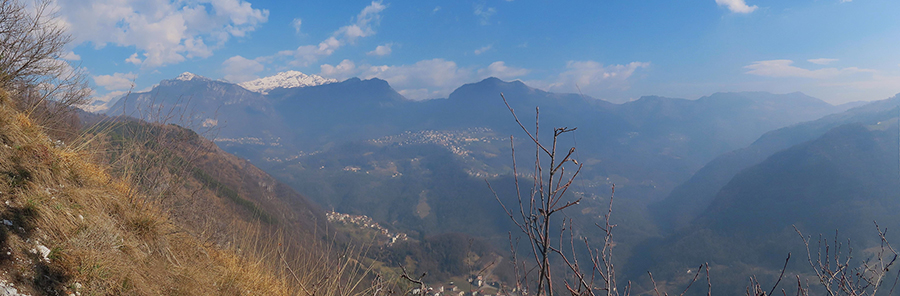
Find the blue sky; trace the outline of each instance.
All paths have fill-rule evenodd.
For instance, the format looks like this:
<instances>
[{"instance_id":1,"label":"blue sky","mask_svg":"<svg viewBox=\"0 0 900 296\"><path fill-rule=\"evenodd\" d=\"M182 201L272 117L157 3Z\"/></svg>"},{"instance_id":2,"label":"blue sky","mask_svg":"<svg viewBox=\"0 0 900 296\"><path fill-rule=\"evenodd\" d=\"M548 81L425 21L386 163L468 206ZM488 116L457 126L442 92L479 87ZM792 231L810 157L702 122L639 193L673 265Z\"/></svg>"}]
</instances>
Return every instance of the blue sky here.
<instances>
[{"instance_id":1,"label":"blue sky","mask_svg":"<svg viewBox=\"0 0 900 296\"><path fill-rule=\"evenodd\" d=\"M134 90L143 90L186 71L212 78L240 82L292 69L336 79L380 77L406 96L416 100L446 97L455 87L491 76L509 80L519 79L534 87L555 92L577 92L613 102L624 102L648 94L692 99L720 91L766 91L780 93L800 91L832 103L884 99L900 91L900 0L812 0L564 1L488 0L464 1L284 1L242 0L55 0L61 18L75 39L66 58L89 71L98 99L107 100L128 90L134 80Z\"/></svg>"}]
</instances>

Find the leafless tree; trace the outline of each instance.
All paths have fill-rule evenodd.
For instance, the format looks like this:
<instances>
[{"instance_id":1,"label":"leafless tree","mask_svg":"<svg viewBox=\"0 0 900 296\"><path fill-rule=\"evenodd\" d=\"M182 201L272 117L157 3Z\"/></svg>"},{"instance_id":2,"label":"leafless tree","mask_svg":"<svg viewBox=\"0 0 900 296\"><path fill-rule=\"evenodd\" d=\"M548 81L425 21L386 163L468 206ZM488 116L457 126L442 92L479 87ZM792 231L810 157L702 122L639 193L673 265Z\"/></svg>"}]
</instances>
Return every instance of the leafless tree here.
<instances>
[{"instance_id":1,"label":"leafless tree","mask_svg":"<svg viewBox=\"0 0 900 296\"><path fill-rule=\"evenodd\" d=\"M536 123L534 134L524 126L501 93L502 98L513 115L515 120L535 145L536 149L532 188L526 200L524 200L519 188L519 178L515 160L515 148L510 137L513 154L513 165L519 208L519 213L515 214L500 202L507 214L526 236L530 245L538 273L535 292L539 295L553 295L554 291L550 257L556 254L562 255L561 246L553 242L553 233L556 229L551 227L553 214L580 202L580 199L569 201L563 201L563 197L583 166L573 158L575 147L571 147L565 154L558 154L557 149L558 139L560 135L573 131L577 128L562 127L553 129L553 137L549 148L538 140L537 135L539 131L539 109L536 118ZM549 169L546 173L541 162L542 156L549 159ZM528 283L517 283L518 289L528 291ZM574 172L566 177L566 166L570 163L567 167L574 168Z\"/></svg>"},{"instance_id":2,"label":"leafless tree","mask_svg":"<svg viewBox=\"0 0 900 296\"><path fill-rule=\"evenodd\" d=\"M0 87L16 97L18 108L27 112L42 125L51 129L69 124L64 117L74 111L71 107L86 104L91 91L86 81L87 74L81 69L72 66L62 58L66 53L66 45L73 40L57 17L50 0L40 0L30 4L23 3L18 0L0 0Z\"/></svg>"},{"instance_id":3,"label":"leafless tree","mask_svg":"<svg viewBox=\"0 0 900 296\"><path fill-rule=\"evenodd\" d=\"M488 186L509 217L526 237L531 250L533 267L523 261L519 261L516 252L518 242L514 245L510 234L510 247L513 254L512 261L515 267L516 277L516 291L522 295L534 294L552 296L557 290L566 291L573 295L631 295L631 282L627 283L623 289L619 291L613 260L613 229L616 225L610 222L616 186L612 186L607 211L603 217L602 223L594 223L604 234L599 246L593 248L587 237L581 237L576 241L572 220L562 220L558 231L551 225L555 214L580 203L581 198L573 199L563 198L584 166L574 159L576 148L571 146L565 153L558 153L559 136L577 130L566 127L554 128L552 139L548 147L538 139L539 126L539 109L536 108L535 125L532 133L519 119L502 93L501 97L517 123L535 146L535 159L531 191L524 196L520 189L513 137L509 137L512 153L514 179L517 193L518 211L512 210L505 205L488 182ZM555 279L552 271L551 257L559 261L567 272L563 278ZM591 260L585 264L579 261L576 246L583 243ZM699 276L698 272L680 295L684 295ZM710 292L709 268L707 263L707 284ZM561 283L566 290L555 288L554 283ZM547 160L549 165L545 167Z\"/></svg>"}]
</instances>

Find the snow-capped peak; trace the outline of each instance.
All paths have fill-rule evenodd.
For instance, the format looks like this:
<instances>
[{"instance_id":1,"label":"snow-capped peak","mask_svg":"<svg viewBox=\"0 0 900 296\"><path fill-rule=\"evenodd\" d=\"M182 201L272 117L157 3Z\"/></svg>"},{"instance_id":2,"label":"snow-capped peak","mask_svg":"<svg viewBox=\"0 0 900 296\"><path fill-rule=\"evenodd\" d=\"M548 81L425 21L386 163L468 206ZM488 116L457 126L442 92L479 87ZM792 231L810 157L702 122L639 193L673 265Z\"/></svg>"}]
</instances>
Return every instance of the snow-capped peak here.
<instances>
[{"instance_id":1,"label":"snow-capped peak","mask_svg":"<svg viewBox=\"0 0 900 296\"><path fill-rule=\"evenodd\" d=\"M330 79L315 75L308 75L298 71L286 71L268 77L260 78L255 80L239 83L238 85L250 91L266 94L270 91L276 88L288 88L314 86L337 82L337 79Z\"/></svg>"},{"instance_id":2,"label":"snow-capped peak","mask_svg":"<svg viewBox=\"0 0 900 296\"><path fill-rule=\"evenodd\" d=\"M184 81L190 81L196 78L199 79L205 80L209 80L208 78L198 75L189 72L185 72L176 77L175 80Z\"/></svg>"}]
</instances>

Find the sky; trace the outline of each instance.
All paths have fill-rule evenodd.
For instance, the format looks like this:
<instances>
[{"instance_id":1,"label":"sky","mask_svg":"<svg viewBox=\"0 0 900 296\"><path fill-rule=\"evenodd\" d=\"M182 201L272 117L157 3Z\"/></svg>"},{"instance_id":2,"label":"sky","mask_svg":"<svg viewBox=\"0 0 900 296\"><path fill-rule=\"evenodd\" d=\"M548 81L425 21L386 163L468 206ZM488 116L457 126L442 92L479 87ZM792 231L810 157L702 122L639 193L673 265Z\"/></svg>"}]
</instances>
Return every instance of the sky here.
<instances>
[{"instance_id":1,"label":"sky","mask_svg":"<svg viewBox=\"0 0 900 296\"><path fill-rule=\"evenodd\" d=\"M97 100L108 101L130 90L141 91L186 72L237 83L291 70L342 80L353 77L385 79L406 98L417 100L445 98L457 87L492 76L507 80L521 80L530 86L553 92L579 93L613 102L624 102L648 95L694 99L717 92L735 91L802 92L833 104L884 99L900 92L900 1L892 0L605 0L583 1L511 0L328 1L210 0L53 0L61 22L74 37L63 58L89 72Z\"/></svg>"}]
</instances>

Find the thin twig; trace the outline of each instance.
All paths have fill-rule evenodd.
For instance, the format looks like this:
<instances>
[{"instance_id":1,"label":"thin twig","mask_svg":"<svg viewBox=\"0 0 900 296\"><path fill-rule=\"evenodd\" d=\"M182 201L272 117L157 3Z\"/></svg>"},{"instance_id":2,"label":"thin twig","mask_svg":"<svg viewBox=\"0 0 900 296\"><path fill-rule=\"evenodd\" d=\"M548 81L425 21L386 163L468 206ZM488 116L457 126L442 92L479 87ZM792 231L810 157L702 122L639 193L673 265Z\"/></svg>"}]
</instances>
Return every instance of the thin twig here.
<instances>
[{"instance_id":1,"label":"thin twig","mask_svg":"<svg viewBox=\"0 0 900 296\"><path fill-rule=\"evenodd\" d=\"M775 284L769 293L769 295L772 295L774 292L776 288L782 279L783 276L789 261L791 257L791 253L789 252L785 261L783 268L779 277Z\"/></svg>"}]
</instances>

